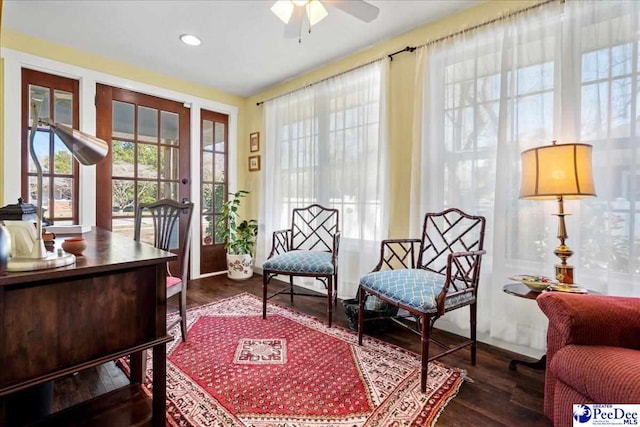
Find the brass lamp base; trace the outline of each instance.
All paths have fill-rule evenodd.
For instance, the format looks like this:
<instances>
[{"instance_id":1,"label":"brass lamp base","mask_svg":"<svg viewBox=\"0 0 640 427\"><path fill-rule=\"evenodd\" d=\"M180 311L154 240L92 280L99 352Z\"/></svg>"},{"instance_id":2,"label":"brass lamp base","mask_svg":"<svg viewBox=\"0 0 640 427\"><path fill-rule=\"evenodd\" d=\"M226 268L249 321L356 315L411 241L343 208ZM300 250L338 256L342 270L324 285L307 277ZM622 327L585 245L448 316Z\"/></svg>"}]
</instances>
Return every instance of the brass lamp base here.
<instances>
[{"instance_id":1,"label":"brass lamp base","mask_svg":"<svg viewBox=\"0 0 640 427\"><path fill-rule=\"evenodd\" d=\"M555 273L556 278L560 283L567 284L574 284L574 267L569 265L565 265L557 264L555 267L556 275Z\"/></svg>"},{"instance_id":2,"label":"brass lamp base","mask_svg":"<svg viewBox=\"0 0 640 427\"><path fill-rule=\"evenodd\" d=\"M76 260L75 255L63 252L59 255L56 253L48 253L46 257L37 259L31 258L10 258L7 264L6 272L16 272L33 271L60 267L72 264L74 264Z\"/></svg>"}]
</instances>

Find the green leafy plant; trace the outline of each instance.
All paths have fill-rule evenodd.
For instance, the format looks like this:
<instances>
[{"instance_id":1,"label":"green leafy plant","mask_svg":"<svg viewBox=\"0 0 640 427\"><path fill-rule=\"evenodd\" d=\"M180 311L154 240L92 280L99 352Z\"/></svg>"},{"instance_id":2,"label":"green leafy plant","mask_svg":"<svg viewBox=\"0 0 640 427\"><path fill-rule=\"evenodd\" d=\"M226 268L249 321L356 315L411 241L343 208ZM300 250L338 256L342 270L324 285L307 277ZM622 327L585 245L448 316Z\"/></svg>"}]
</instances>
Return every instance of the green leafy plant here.
<instances>
[{"instance_id":1,"label":"green leafy plant","mask_svg":"<svg viewBox=\"0 0 640 427\"><path fill-rule=\"evenodd\" d=\"M258 230L258 223L255 219L239 221L239 216L238 211L241 201L249 192L244 190L240 190L235 193L230 193L230 197L227 202L223 203L221 215L221 220L227 224L222 235L224 239L224 246L228 254L237 255L249 254L253 256L253 251L255 247Z\"/></svg>"}]
</instances>

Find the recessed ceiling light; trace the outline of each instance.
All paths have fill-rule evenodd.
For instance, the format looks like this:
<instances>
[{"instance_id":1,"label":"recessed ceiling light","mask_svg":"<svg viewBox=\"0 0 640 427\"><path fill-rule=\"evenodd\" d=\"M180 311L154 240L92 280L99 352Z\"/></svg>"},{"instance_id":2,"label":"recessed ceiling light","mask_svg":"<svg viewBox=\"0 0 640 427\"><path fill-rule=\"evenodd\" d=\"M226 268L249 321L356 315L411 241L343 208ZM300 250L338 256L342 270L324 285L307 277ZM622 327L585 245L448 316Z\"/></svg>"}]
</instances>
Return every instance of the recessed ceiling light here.
<instances>
[{"instance_id":1,"label":"recessed ceiling light","mask_svg":"<svg viewBox=\"0 0 640 427\"><path fill-rule=\"evenodd\" d=\"M201 44L201 40L197 37L193 35L189 34L184 34L180 36L180 40L184 43L188 45L195 46L197 46Z\"/></svg>"}]
</instances>

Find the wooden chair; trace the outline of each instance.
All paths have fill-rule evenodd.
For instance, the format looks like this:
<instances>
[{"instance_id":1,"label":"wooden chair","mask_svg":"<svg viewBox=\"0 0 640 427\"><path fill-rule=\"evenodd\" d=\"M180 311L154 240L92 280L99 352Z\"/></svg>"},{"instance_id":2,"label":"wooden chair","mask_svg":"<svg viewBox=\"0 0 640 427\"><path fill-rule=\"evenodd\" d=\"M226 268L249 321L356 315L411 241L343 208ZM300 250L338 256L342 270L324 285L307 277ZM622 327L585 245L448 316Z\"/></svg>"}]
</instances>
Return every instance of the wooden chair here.
<instances>
[{"instance_id":1,"label":"wooden chair","mask_svg":"<svg viewBox=\"0 0 640 427\"><path fill-rule=\"evenodd\" d=\"M404 309L390 318L402 326L421 335L421 391L426 392L427 367L428 362L471 345L471 364L476 365L476 314L477 292L479 281L486 221L484 217L469 215L458 209L452 208L442 212L425 214L422 239L395 239L382 241L380 259L373 271L361 277L359 285L358 338L361 346L365 320L365 300L372 295L384 303ZM470 309L470 339L451 348L429 337L436 320L445 313L468 305ZM429 341L445 348L442 353L429 357ZM412 329L407 319L416 321Z\"/></svg>"},{"instance_id":2,"label":"wooden chair","mask_svg":"<svg viewBox=\"0 0 640 427\"><path fill-rule=\"evenodd\" d=\"M169 199L163 199L152 203L139 204L135 220L134 240L141 241L141 234L143 230L142 223L143 217L152 219L153 225L153 245L160 249L178 253L178 266L181 274L174 276L171 272L168 263L166 280L167 286L167 299L175 295L179 295L179 317L168 326L168 330L180 322L182 339L186 341L187 328L186 323L186 299L189 253L191 238L190 226L193 214L193 202L183 203ZM181 215L187 215L186 230L180 236L178 224ZM143 238L142 241L148 240Z\"/></svg>"},{"instance_id":3,"label":"wooden chair","mask_svg":"<svg viewBox=\"0 0 640 427\"><path fill-rule=\"evenodd\" d=\"M317 204L302 208L293 209L292 216L291 228L273 232L272 251L263 266L263 318L266 319L266 310L267 300L280 293L289 292L292 305L294 295L317 296L323 297L325 295L294 292L293 283L293 277L298 276L312 277L322 282L327 290L327 306L328 326L332 325L332 302L337 305L338 256L340 236L339 227L339 214L337 209L329 209ZM270 280L277 275L289 275L290 286L269 296L267 290Z\"/></svg>"}]
</instances>

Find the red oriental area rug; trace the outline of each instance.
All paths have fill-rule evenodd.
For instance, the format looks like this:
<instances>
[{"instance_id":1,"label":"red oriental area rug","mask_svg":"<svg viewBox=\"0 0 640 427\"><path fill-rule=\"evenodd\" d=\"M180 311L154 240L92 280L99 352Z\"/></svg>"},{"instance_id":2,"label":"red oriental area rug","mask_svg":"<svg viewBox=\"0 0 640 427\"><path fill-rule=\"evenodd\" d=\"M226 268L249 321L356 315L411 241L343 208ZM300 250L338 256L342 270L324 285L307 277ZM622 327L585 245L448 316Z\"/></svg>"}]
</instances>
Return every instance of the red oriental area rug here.
<instances>
[{"instance_id":1,"label":"red oriental area rug","mask_svg":"<svg viewBox=\"0 0 640 427\"><path fill-rule=\"evenodd\" d=\"M464 371L436 362L430 362L427 393L421 393L419 377L420 359L419 355L366 336L362 346L357 346L357 334L340 327L328 328L323 321L281 306L269 303L267 320L262 319L262 301L250 294L243 294L188 311L188 339L186 343L180 341L179 325L171 332L176 339L167 346L167 426L202 426L309 427L332 426L432 426L448 401L456 395L464 377ZM150 362L146 386L150 389L151 369ZM127 363L122 359L119 364L128 373Z\"/></svg>"}]
</instances>

